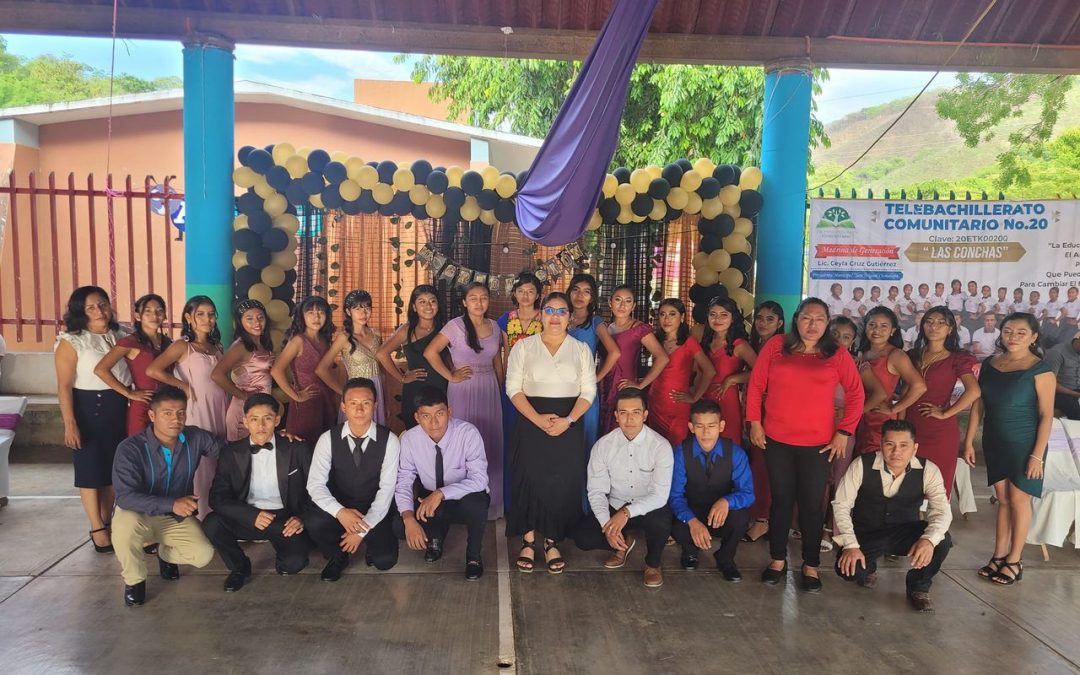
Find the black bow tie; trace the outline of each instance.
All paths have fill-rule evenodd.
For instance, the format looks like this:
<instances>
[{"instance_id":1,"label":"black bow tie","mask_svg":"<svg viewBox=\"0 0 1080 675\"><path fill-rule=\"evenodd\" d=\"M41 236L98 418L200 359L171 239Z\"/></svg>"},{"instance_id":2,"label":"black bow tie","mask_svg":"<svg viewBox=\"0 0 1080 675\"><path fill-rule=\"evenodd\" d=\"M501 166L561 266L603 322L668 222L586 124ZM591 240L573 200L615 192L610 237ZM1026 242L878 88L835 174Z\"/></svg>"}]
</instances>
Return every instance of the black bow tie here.
<instances>
[{"instance_id":1,"label":"black bow tie","mask_svg":"<svg viewBox=\"0 0 1080 675\"><path fill-rule=\"evenodd\" d=\"M269 450L273 449L273 442L267 442L263 444L258 444L250 443L249 447L252 454L257 454L259 451L264 449Z\"/></svg>"}]
</instances>

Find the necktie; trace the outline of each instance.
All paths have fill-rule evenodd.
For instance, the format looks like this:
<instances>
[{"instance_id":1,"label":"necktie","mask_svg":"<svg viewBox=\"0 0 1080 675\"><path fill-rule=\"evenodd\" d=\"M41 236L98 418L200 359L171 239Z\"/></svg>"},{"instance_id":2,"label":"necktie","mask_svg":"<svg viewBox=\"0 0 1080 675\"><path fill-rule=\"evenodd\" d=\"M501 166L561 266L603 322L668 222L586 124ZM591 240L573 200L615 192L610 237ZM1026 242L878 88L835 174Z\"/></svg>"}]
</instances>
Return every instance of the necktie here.
<instances>
[{"instance_id":1,"label":"necktie","mask_svg":"<svg viewBox=\"0 0 1080 675\"><path fill-rule=\"evenodd\" d=\"M436 489L441 489L444 485L444 467L442 450L438 444L435 444L435 477Z\"/></svg>"},{"instance_id":2,"label":"necktie","mask_svg":"<svg viewBox=\"0 0 1080 675\"><path fill-rule=\"evenodd\" d=\"M273 449L273 442L265 442L267 443L259 444L251 443L249 447L252 454L254 455L258 453L259 451L264 449L269 450Z\"/></svg>"},{"instance_id":3,"label":"necktie","mask_svg":"<svg viewBox=\"0 0 1080 675\"><path fill-rule=\"evenodd\" d=\"M711 452L704 457L705 463L705 471L707 480L711 479L711 474L713 467L712 457Z\"/></svg>"},{"instance_id":4,"label":"necktie","mask_svg":"<svg viewBox=\"0 0 1080 675\"><path fill-rule=\"evenodd\" d=\"M350 441L352 444L352 453L355 466L359 468L362 458L362 439L357 438L350 436Z\"/></svg>"}]
</instances>

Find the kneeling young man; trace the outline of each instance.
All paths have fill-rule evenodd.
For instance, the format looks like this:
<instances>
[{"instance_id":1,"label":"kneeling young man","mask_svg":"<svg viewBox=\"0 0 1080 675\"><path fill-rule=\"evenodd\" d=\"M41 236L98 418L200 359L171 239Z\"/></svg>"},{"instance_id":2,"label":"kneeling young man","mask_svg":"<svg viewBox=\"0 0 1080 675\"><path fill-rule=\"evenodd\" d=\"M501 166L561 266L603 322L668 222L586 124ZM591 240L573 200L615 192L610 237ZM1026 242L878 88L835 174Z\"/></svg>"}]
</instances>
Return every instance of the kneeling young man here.
<instances>
[{"instance_id":1,"label":"kneeling young man","mask_svg":"<svg viewBox=\"0 0 1080 675\"><path fill-rule=\"evenodd\" d=\"M465 577L469 580L479 579L484 572L481 557L483 535L490 501L485 447L478 429L468 422L453 417L445 392L434 387L424 387L416 397L414 417L419 425L402 434L395 503L401 515L400 533L411 550L425 550L424 561L435 562L441 558L450 524L464 524L467 530Z\"/></svg>"},{"instance_id":2,"label":"kneeling young man","mask_svg":"<svg viewBox=\"0 0 1080 675\"><path fill-rule=\"evenodd\" d=\"M697 569L699 550L711 550L712 536L718 536L721 543L714 556L717 567L727 581L738 582L742 577L735 563L735 555L738 543L747 530L750 518L748 508L754 501L753 482L746 453L741 447L720 436L725 426L720 407L712 400L704 399L692 404L689 426L691 434L675 451L670 505L675 517L671 534L682 548L681 564L685 570Z\"/></svg>"},{"instance_id":3,"label":"kneeling young man","mask_svg":"<svg viewBox=\"0 0 1080 675\"><path fill-rule=\"evenodd\" d=\"M632 534L623 534L626 528L639 528L644 531L646 542L644 584L651 588L662 586L661 556L671 531L672 514L667 504L671 486L673 462L672 448L665 438L644 424L648 414L645 394L642 390L630 387L618 391L615 413L619 428L600 438L592 448L587 474L587 494L593 517L584 517L573 538L580 549L587 550L606 548L615 552L603 565L609 569L621 568L637 541Z\"/></svg>"},{"instance_id":4,"label":"kneeling young man","mask_svg":"<svg viewBox=\"0 0 1080 675\"><path fill-rule=\"evenodd\" d=\"M906 578L907 594L911 603L919 612L934 611L928 594L932 581L952 546L948 530L953 517L941 473L933 462L915 457L918 448L914 426L906 420L887 420L882 427L882 449L876 453L863 455L852 462L839 485L832 505L837 528L833 541L843 550L836 557L836 571L842 577L869 588L876 584L876 559L883 555L910 556L911 566ZM924 499L928 501L927 521L920 520L920 508Z\"/></svg>"},{"instance_id":5,"label":"kneeling young man","mask_svg":"<svg viewBox=\"0 0 1080 675\"><path fill-rule=\"evenodd\" d=\"M113 483L116 494L116 507L113 519L113 545L120 564L125 585L124 600L128 607L145 603L145 582L147 575L144 546L147 541L158 542L159 571L162 578L171 581L179 578L179 563L202 568L212 560L214 550L196 517L198 501L194 493L193 478L202 456L217 458L224 441L199 428L185 425L187 396L181 389L166 384L155 391L150 401L149 417L151 424L145 430L126 439L117 448L113 466Z\"/></svg>"},{"instance_id":6,"label":"kneeling young man","mask_svg":"<svg viewBox=\"0 0 1080 675\"><path fill-rule=\"evenodd\" d=\"M351 378L344 385L342 405L347 421L322 434L315 445L307 487L314 505L303 516L305 529L328 562L320 575L323 581L336 582L363 540L366 544L365 559L367 564L384 571L392 568L398 560L398 541L393 531L392 521L397 513L392 513L399 452L399 439L386 427L375 423L376 386L369 378Z\"/></svg>"},{"instance_id":7,"label":"kneeling young man","mask_svg":"<svg viewBox=\"0 0 1080 675\"><path fill-rule=\"evenodd\" d=\"M232 443L222 450L209 498L212 511L203 523L204 531L230 571L223 586L226 592L239 591L252 573L250 562L236 540L269 539L276 553L275 569L279 575L298 574L308 563L308 553L313 546L305 533L301 517L310 502L306 486L311 459L310 449L305 444L291 441L274 433L280 419L278 402L269 394L255 393L245 401L243 423L250 436Z\"/></svg>"}]
</instances>

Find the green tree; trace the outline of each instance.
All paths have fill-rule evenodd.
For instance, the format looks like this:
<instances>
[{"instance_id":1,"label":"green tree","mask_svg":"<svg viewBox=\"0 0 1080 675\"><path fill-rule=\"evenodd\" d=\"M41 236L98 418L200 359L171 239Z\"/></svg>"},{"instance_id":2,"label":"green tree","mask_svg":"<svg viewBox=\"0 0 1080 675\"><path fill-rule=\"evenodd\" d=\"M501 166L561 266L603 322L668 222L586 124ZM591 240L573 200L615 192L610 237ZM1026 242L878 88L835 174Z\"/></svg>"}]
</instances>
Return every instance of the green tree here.
<instances>
[{"instance_id":1,"label":"green tree","mask_svg":"<svg viewBox=\"0 0 1080 675\"><path fill-rule=\"evenodd\" d=\"M637 167L649 164L663 164L678 158L708 157L719 163L729 162L747 165L759 163L763 107L764 75L762 68L740 67L638 64L633 71L613 165ZM436 101L447 101L452 118L465 118L471 125L537 137L546 136L581 66L581 62L446 56L426 56L414 63L412 75L415 82L432 81L431 98ZM829 141L821 121L811 116L811 146L828 145ZM826 70L816 70L813 75L814 93L820 93L820 83L828 78Z\"/></svg>"}]
</instances>

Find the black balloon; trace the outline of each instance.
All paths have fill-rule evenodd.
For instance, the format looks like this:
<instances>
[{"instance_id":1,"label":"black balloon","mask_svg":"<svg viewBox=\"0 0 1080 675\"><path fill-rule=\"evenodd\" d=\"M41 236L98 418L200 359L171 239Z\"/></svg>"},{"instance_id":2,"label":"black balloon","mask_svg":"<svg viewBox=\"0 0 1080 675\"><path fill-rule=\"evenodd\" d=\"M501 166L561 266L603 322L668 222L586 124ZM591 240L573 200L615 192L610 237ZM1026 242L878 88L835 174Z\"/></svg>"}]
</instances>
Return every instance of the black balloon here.
<instances>
[{"instance_id":1,"label":"black balloon","mask_svg":"<svg viewBox=\"0 0 1080 675\"><path fill-rule=\"evenodd\" d=\"M715 167L713 173L713 177L720 183L721 187L737 183L738 178L737 173L737 168L731 164L722 164Z\"/></svg>"},{"instance_id":2,"label":"black balloon","mask_svg":"<svg viewBox=\"0 0 1080 675\"><path fill-rule=\"evenodd\" d=\"M247 253L248 264L259 269L264 268L270 264L272 256L272 252L263 246L260 246L255 249Z\"/></svg>"},{"instance_id":3,"label":"black balloon","mask_svg":"<svg viewBox=\"0 0 1080 675\"><path fill-rule=\"evenodd\" d=\"M638 216L648 216L652 210L654 205L652 198L645 194L639 194L633 200L630 207L632 212Z\"/></svg>"},{"instance_id":4,"label":"black balloon","mask_svg":"<svg viewBox=\"0 0 1080 675\"><path fill-rule=\"evenodd\" d=\"M301 180L302 189L309 195L313 195L321 193L325 186L325 183L322 174L312 171L304 175Z\"/></svg>"},{"instance_id":5,"label":"black balloon","mask_svg":"<svg viewBox=\"0 0 1080 675\"><path fill-rule=\"evenodd\" d=\"M684 173L693 170L693 165L688 159L682 158L675 161L675 163L682 169Z\"/></svg>"},{"instance_id":6,"label":"black balloon","mask_svg":"<svg viewBox=\"0 0 1080 675\"><path fill-rule=\"evenodd\" d=\"M285 279L282 285L293 286L298 278L298 274L295 269L289 269L285 271Z\"/></svg>"},{"instance_id":7,"label":"black balloon","mask_svg":"<svg viewBox=\"0 0 1080 675\"><path fill-rule=\"evenodd\" d=\"M465 172L461 179L461 188L467 196L478 196L483 189L483 176L478 172L469 170Z\"/></svg>"},{"instance_id":8,"label":"black balloon","mask_svg":"<svg viewBox=\"0 0 1080 675\"><path fill-rule=\"evenodd\" d=\"M272 156L275 145L276 144L269 144L265 146L264 147L265 151L271 154Z\"/></svg>"},{"instance_id":9,"label":"black balloon","mask_svg":"<svg viewBox=\"0 0 1080 675\"><path fill-rule=\"evenodd\" d=\"M711 286L705 287L703 294L706 298L704 304L708 304L713 299L718 297L723 298L728 298L728 292L726 287L719 283Z\"/></svg>"},{"instance_id":10,"label":"black balloon","mask_svg":"<svg viewBox=\"0 0 1080 675\"><path fill-rule=\"evenodd\" d=\"M451 187L446 189L444 196L444 202L449 212L450 209L457 211L465 202L466 195L461 188Z\"/></svg>"},{"instance_id":11,"label":"black balloon","mask_svg":"<svg viewBox=\"0 0 1080 675\"><path fill-rule=\"evenodd\" d=\"M720 228L717 220L715 220L704 218L700 218L697 225L699 233L703 236L718 236Z\"/></svg>"},{"instance_id":12,"label":"black balloon","mask_svg":"<svg viewBox=\"0 0 1080 675\"><path fill-rule=\"evenodd\" d=\"M265 248L274 253L282 251L287 248L289 240L288 234L283 230L276 228L271 228L262 234L262 243Z\"/></svg>"},{"instance_id":13,"label":"black balloon","mask_svg":"<svg viewBox=\"0 0 1080 675\"><path fill-rule=\"evenodd\" d=\"M420 159L412 163L411 167L410 167L414 177L414 181L418 184L424 184L428 177L432 171L432 167L429 161Z\"/></svg>"},{"instance_id":14,"label":"black balloon","mask_svg":"<svg viewBox=\"0 0 1080 675\"><path fill-rule=\"evenodd\" d=\"M285 191L285 196L290 204L298 205L307 203L309 195L305 190L300 179L293 179Z\"/></svg>"},{"instance_id":15,"label":"black balloon","mask_svg":"<svg viewBox=\"0 0 1080 675\"><path fill-rule=\"evenodd\" d=\"M403 192L397 192L392 199L390 205L394 214L399 216L411 213L413 205L409 197L409 193L407 191Z\"/></svg>"},{"instance_id":16,"label":"black balloon","mask_svg":"<svg viewBox=\"0 0 1080 675\"><path fill-rule=\"evenodd\" d=\"M477 201L481 209L486 210L490 210L494 209L499 200L499 195L494 190L484 189L479 194L477 197Z\"/></svg>"},{"instance_id":17,"label":"black balloon","mask_svg":"<svg viewBox=\"0 0 1080 675\"><path fill-rule=\"evenodd\" d=\"M382 205L378 205L377 212L382 216L386 217L390 217L395 215L394 208L392 202L387 204Z\"/></svg>"},{"instance_id":18,"label":"black balloon","mask_svg":"<svg viewBox=\"0 0 1080 675\"><path fill-rule=\"evenodd\" d=\"M677 220L678 218L682 217L683 213L682 209L675 209L668 205L667 209L667 213L665 217L667 221Z\"/></svg>"},{"instance_id":19,"label":"black balloon","mask_svg":"<svg viewBox=\"0 0 1080 675\"><path fill-rule=\"evenodd\" d=\"M731 266L745 273L749 272L753 265L753 258L748 254L740 252L731 255Z\"/></svg>"},{"instance_id":20,"label":"black balloon","mask_svg":"<svg viewBox=\"0 0 1080 675\"><path fill-rule=\"evenodd\" d=\"M430 217L427 213L425 205L421 205L417 204L412 206L411 214L415 218L419 220L426 220Z\"/></svg>"},{"instance_id":21,"label":"black balloon","mask_svg":"<svg viewBox=\"0 0 1080 675\"><path fill-rule=\"evenodd\" d=\"M695 283L690 288L688 294L691 300L697 305L704 305L709 299L707 288Z\"/></svg>"},{"instance_id":22,"label":"black balloon","mask_svg":"<svg viewBox=\"0 0 1080 675\"><path fill-rule=\"evenodd\" d=\"M720 237L716 235L703 236L700 242L699 250L706 253L710 253L718 249L722 248L722 242Z\"/></svg>"},{"instance_id":23,"label":"black balloon","mask_svg":"<svg viewBox=\"0 0 1080 675\"><path fill-rule=\"evenodd\" d=\"M722 187L717 179L711 176L709 176L704 178L697 190L698 195L703 199L711 199L718 196L721 188Z\"/></svg>"},{"instance_id":24,"label":"black balloon","mask_svg":"<svg viewBox=\"0 0 1080 675\"><path fill-rule=\"evenodd\" d=\"M510 199L500 199L494 209L496 219L500 222L508 223L516 221L516 212L515 203Z\"/></svg>"},{"instance_id":25,"label":"black balloon","mask_svg":"<svg viewBox=\"0 0 1080 675\"><path fill-rule=\"evenodd\" d=\"M322 172L324 168L330 161L330 157L329 153L321 149L315 149L310 152L307 159L308 166L313 171L318 172Z\"/></svg>"},{"instance_id":26,"label":"black balloon","mask_svg":"<svg viewBox=\"0 0 1080 675\"><path fill-rule=\"evenodd\" d=\"M763 205L763 199L761 195L757 190L749 189L741 191L739 203L742 216L749 217L756 215Z\"/></svg>"},{"instance_id":27,"label":"black balloon","mask_svg":"<svg viewBox=\"0 0 1080 675\"><path fill-rule=\"evenodd\" d=\"M695 302L691 311L691 314L695 322L699 324L705 324L708 319L708 308L707 304Z\"/></svg>"},{"instance_id":28,"label":"black balloon","mask_svg":"<svg viewBox=\"0 0 1080 675\"><path fill-rule=\"evenodd\" d=\"M330 209L340 208L344 202L336 185L328 185L321 191L321 199L325 208Z\"/></svg>"},{"instance_id":29,"label":"black balloon","mask_svg":"<svg viewBox=\"0 0 1080 675\"><path fill-rule=\"evenodd\" d=\"M286 213L294 216L298 215L296 205L289 203L286 208Z\"/></svg>"},{"instance_id":30,"label":"black balloon","mask_svg":"<svg viewBox=\"0 0 1080 675\"><path fill-rule=\"evenodd\" d=\"M269 185L279 192L283 193L287 188L292 179L287 169L282 166L273 166L266 174L266 180Z\"/></svg>"},{"instance_id":31,"label":"black balloon","mask_svg":"<svg viewBox=\"0 0 1080 675\"><path fill-rule=\"evenodd\" d=\"M340 183L347 179L347 169L343 163L335 161L330 161L323 167L322 172L326 179L331 183Z\"/></svg>"},{"instance_id":32,"label":"black balloon","mask_svg":"<svg viewBox=\"0 0 1080 675\"><path fill-rule=\"evenodd\" d=\"M621 210L620 204L613 198L608 198L603 200L599 208L603 222L612 223L616 222L618 216Z\"/></svg>"},{"instance_id":33,"label":"black balloon","mask_svg":"<svg viewBox=\"0 0 1080 675\"><path fill-rule=\"evenodd\" d=\"M528 177L528 170L525 170L518 173L516 177L516 181L518 190L520 190L521 186L524 184Z\"/></svg>"},{"instance_id":34,"label":"black balloon","mask_svg":"<svg viewBox=\"0 0 1080 675\"><path fill-rule=\"evenodd\" d=\"M377 169L379 164L379 162L375 161L370 161L366 162L366 166L367 165Z\"/></svg>"},{"instance_id":35,"label":"black balloon","mask_svg":"<svg viewBox=\"0 0 1080 675\"><path fill-rule=\"evenodd\" d=\"M388 184L392 184L393 180L393 176L398 167L393 161L386 160L377 163L376 168L378 173L379 181L380 182Z\"/></svg>"},{"instance_id":36,"label":"black balloon","mask_svg":"<svg viewBox=\"0 0 1080 675\"><path fill-rule=\"evenodd\" d=\"M735 225L735 220L729 214L721 214L716 218L719 228L718 233L722 238L730 235L733 233Z\"/></svg>"},{"instance_id":37,"label":"black balloon","mask_svg":"<svg viewBox=\"0 0 1080 675\"><path fill-rule=\"evenodd\" d=\"M245 297L248 289L254 284L259 282L261 277L261 273L260 269L250 265L246 265L234 271L234 281L237 288Z\"/></svg>"},{"instance_id":38,"label":"black balloon","mask_svg":"<svg viewBox=\"0 0 1080 675\"><path fill-rule=\"evenodd\" d=\"M254 146L246 145L238 149L237 156L240 164L244 166L248 166L248 158L251 152L255 150Z\"/></svg>"},{"instance_id":39,"label":"black balloon","mask_svg":"<svg viewBox=\"0 0 1080 675\"><path fill-rule=\"evenodd\" d=\"M681 166L675 163L671 163L664 167L661 172L661 177L668 182L672 186L680 184L684 172Z\"/></svg>"},{"instance_id":40,"label":"black balloon","mask_svg":"<svg viewBox=\"0 0 1080 675\"><path fill-rule=\"evenodd\" d=\"M295 291L293 284L288 283L284 283L271 289L272 297L274 299L285 301L289 301L293 298Z\"/></svg>"},{"instance_id":41,"label":"black balloon","mask_svg":"<svg viewBox=\"0 0 1080 675\"><path fill-rule=\"evenodd\" d=\"M273 159L270 153L265 150L259 149L255 149L248 154L248 166L260 174L264 174L271 169L274 165Z\"/></svg>"},{"instance_id":42,"label":"black balloon","mask_svg":"<svg viewBox=\"0 0 1080 675\"><path fill-rule=\"evenodd\" d=\"M631 170L626 167L618 167L612 172L614 176L617 180L619 184L629 183L631 174Z\"/></svg>"},{"instance_id":43,"label":"black balloon","mask_svg":"<svg viewBox=\"0 0 1080 675\"><path fill-rule=\"evenodd\" d=\"M261 244L261 236L256 232L248 228L242 228L242 229L234 231L232 239L234 249L247 253L262 245Z\"/></svg>"},{"instance_id":44,"label":"black balloon","mask_svg":"<svg viewBox=\"0 0 1080 675\"><path fill-rule=\"evenodd\" d=\"M671 184L665 178L656 178L650 182L647 192L649 197L653 199L665 199L671 191Z\"/></svg>"},{"instance_id":45,"label":"black balloon","mask_svg":"<svg viewBox=\"0 0 1080 675\"><path fill-rule=\"evenodd\" d=\"M250 214L263 210L263 200L256 194L248 192L236 198L236 204L237 210L244 214Z\"/></svg>"},{"instance_id":46,"label":"black balloon","mask_svg":"<svg viewBox=\"0 0 1080 675\"><path fill-rule=\"evenodd\" d=\"M348 201L343 203L341 207L342 211L348 215L357 215L361 213L361 209L359 200L352 201Z\"/></svg>"},{"instance_id":47,"label":"black balloon","mask_svg":"<svg viewBox=\"0 0 1080 675\"><path fill-rule=\"evenodd\" d=\"M448 187L448 178L444 171L434 170L427 175L426 184L429 190L433 194L443 194Z\"/></svg>"},{"instance_id":48,"label":"black balloon","mask_svg":"<svg viewBox=\"0 0 1080 675\"><path fill-rule=\"evenodd\" d=\"M374 199L372 191L368 190L363 190L357 202L360 212L366 214L374 214L378 209L379 205Z\"/></svg>"},{"instance_id":49,"label":"black balloon","mask_svg":"<svg viewBox=\"0 0 1080 675\"><path fill-rule=\"evenodd\" d=\"M448 228L455 228L460 224L461 220L460 214L457 210L453 211L448 210L441 219L444 226ZM453 241L453 238L449 239Z\"/></svg>"},{"instance_id":50,"label":"black balloon","mask_svg":"<svg viewBox=\"0 0 1080 675\"><path fill-rule=\"evenodd\" d=\"M247 215L248 228L260 234L268 230L272 227L272 220L269 214L262 210L260 210Z\"/></svg>"}]
</instances>

